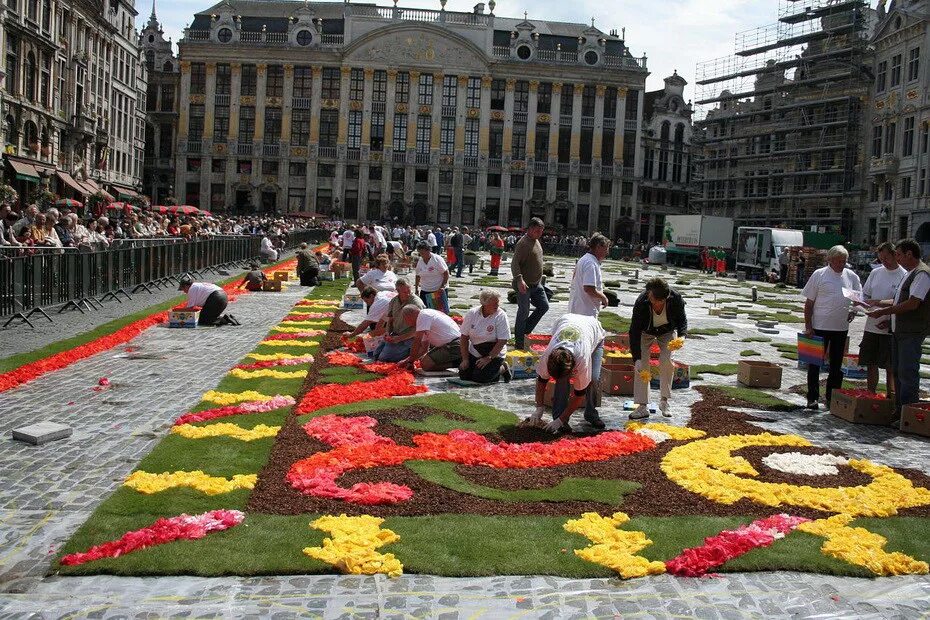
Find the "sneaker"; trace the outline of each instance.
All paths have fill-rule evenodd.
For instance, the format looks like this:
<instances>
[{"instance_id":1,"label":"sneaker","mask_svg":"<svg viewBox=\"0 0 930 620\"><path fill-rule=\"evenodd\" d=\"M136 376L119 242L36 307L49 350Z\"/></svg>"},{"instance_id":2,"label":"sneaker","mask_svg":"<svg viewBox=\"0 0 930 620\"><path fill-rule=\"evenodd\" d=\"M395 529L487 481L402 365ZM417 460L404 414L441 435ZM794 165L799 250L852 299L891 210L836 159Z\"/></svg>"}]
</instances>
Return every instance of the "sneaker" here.
<instances>
[{"instance_id":1,"label":"sneaker","mask_svg":"<svg viewBox=\"0 0 930 620\"><path fill-rule=\"evenodd\" d=\"M645 419L649 417L650 413L648 407L644 404L640 404L634 411L629 414L629 420L636 420Z\"/></svg>"},{"instance_id":2,"label":"sneaker","mask_svg":"<svg viewBox=\"0 0 930 620\"><path fill-rule=\"evenodd\" d=\"M819 404L816 400L812 402L808 402L805 408L805 409L813 411L815 411L819 410Z\"/></svg>"},{"instance_id":3,"label":"sneaker","mask_svg":"<svg viewBox=\"0 0 930 620\"><path fill-rule=\"evenodd\" d=\"M606 424L599 418L593 420L586 420L588 424L592 427L597 430L603 430L606 428Z\"/></svg>"},{"instance_id":4,"label":"sneaker","mask_svg":"<svg viewBox=\"0 0 930 620\"><path fill-rule=\"evenodd\" d=\"M227 314L227 318L230 323L231 324L235 326L240 326L241 324L235 316L231 314Z\"/></svg>"},{"instance_id":5,"label":"sneaker","mask_svg":"<svg viewBox=\"0 0 930 620\"><path fill-rule=\"evenodd\" d=\"M501 369L501 376L506 384L511 381L513 376L508 363L504 362Z\"/></svg>"},{"instance_id":6,"label":"sneaker","mask_svg":"<svg viewBox=\"0 0 930 620\"><path fill-rule=\"evenodd\" d=\"M669 411L669 403L667 398L661 398L659 405L659 409L664 417L671 417L671 413Z\"/></svg>"}]
</instances>

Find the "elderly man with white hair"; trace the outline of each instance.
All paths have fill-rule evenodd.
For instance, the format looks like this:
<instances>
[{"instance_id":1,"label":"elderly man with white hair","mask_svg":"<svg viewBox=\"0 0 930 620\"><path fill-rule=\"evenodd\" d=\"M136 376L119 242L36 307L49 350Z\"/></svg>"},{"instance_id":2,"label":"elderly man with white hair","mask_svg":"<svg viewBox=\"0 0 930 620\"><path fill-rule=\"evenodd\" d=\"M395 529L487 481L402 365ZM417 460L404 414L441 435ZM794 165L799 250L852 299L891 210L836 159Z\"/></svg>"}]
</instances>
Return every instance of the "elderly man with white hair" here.
<instances>
[{"instance_id":1,"label":"elderly man with white hair","mask_svg":"<svg viewBox=\"0 0 930 620\"><path fill-rule=\"evenodd\" d=\"M832 391L841 387L843 378L842 367L848 333L848 325L855 315L850 299L844 293L844 289L861 293L862 287L858 274L847 268L848 252L841 244L829 249L827 253L828 266L815 270L802 291L806 300L804 308L805 332L808 336L818 336L823 338L829 362L829 372L826 389L826 403L829 408ZM808 369L807 386L807 409L817 410L820 393L820 365L810 365Z\"/></svg>"},{"instance_id":2,"label":"elderly man with white hair","mask_svg":"<svg viewBox=\"0 0 930 620\"><path fill-rule=\"evenodd\" d=\"M502 376L505 382L510 382L511 374L505 361L506 345L511 335L507 315L500 307L500 293L492 290L482 290L479 296L480 305L468 311L465 315L461 326L460 353L462 361L459 366L459 375L461 379L479 383L496 383Z\"/></svg>"}]
</instances>

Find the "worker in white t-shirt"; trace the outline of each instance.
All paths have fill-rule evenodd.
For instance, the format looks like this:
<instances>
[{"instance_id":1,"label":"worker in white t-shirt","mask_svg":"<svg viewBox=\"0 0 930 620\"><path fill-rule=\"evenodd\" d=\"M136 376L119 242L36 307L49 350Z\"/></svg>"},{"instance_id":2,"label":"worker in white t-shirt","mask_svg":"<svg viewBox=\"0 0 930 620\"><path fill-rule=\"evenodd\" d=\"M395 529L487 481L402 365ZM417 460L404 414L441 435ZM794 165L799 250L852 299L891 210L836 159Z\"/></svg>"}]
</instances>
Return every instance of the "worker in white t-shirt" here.
<instances>
[{"instance_id":1,"label":"worker in white t-shirt","mask_svg":"<svg viewBox=\"0 0 930 620\"><path fill-rule=\"evenodd\" d=\"M459 378L478 383L496 383L502 376L505 382L509 382L512 375L505 361L506 347L511 335L507 315L500 307L500 294L494 290L482 290L479 296L480 306L469 310L465 315L461 327L460 353L462 361L459 367Z\"/></svg>"},{"instance_id":2,"label":"worker in white t-shirt","mask_svg":"<svg viewBox=\"0 0 930 620\"><path fill-rule=\"evenodd\" d=\"M366 287L361 294L361 299L368 305L368 311L365 318L349 335L350 338L357 336L369 328L373 328L371 335L376 336L383 334L385 330L385 318L391 300L397 295L396 291L379 291L372 287Z\"/></svg>"},{"instance_id":3,"label":"worker in white t-shirt","mask_svg":"<svg viewBox=\"0 0 930 620\"><path fill-rule=\"evenodd\" d=\"M189 274L181 276L178 290L187 294L187 307L201 307L198 323L199 326L220 325L240 325L233 315L222 315L228 304L228 297L224 290L215 284L203 282L195 282Z\"/></svg>"},{"instance_id":4,"label":"worker in white t-shirt","mask_svg":"<svg viewBox=\"0 0 930 620\"><path fill-rule=\"evenodd\" d=\"M887 392L889 398L893 393L894 382L891 359L893 341L890 330L890 319L867 317L863 337L859 347L859 364L867 368L867 389L871 392L876 392L879 376L879 369L885 369ZM877 268L873 269L867 278L862 290L863 305L868 305L869 300L892 300L907 271L896 261L894 245L887 241L878 247L876 251L880 264Z\"/></svg>"},{"instance_id":5,"label":"worker in white t-shirt","mask_svg":"<svg viewBox=\"0 0 930 620\"><path fill-rule=\"evenodd\" d=\"M550 379L556 382L553 398L553 420L544 428L551 433L570 432L569 420L574 411L584 404L584 417L587 423L599 431L606 427L595 406L599 387L605 333L598 319L594 317L575 314L565 314L556 321L552 330L552 337L537 366L536 371L538 376L535 394L536 411L529 420L537 424L544 412L544 397L546 386Z\"/></svg>"},{"instance_id":6,"label":"worker in white t-shirt","mask_svg":"<svg viewBox=\"0 0 930 620\"><path fill-rule=\"evenodd\" d=\"M343 251L342 260L344 262L348 262L350 257L350 252L356 236L355 231L355 225L347 228L342 235L342 247Z\"/></svg>"},{"instance_id":7,"label":"worker in white t-shirt","mask_svg":"<svg viewBox=\"0 0 930 620\"><path fill-rule=\"evenodd\" d=\"M844 294L844 290L861 294L862 287L858 275L846 267L849 252L840 244L829 249L827 253L828 266L815 270L802 291L806 299L804 308L805 332L808 336L817 336L823 339L828 350L829 366L826 394L828 408L833 389L841 388L843 379L842 366L849 326L855 315L850 299ZM817 410L820 392L820 366L809 365L807 380L807 409Z\"/></svg>"},{"instance_id":8,"label":"worker in white t-shirt","mask_svg":"<svg viewBox=\"0 0 930 620\"><path fill-rule=\"evenodd\" d=\"M435 371L458 367L462 361L459 342L461 335L460 329L453 319L441 311L430 309L421 309L415 306L409 305L402 308L403 321L406 325L415 327L415 331L410 356L398 365L412 367L419 360L423 371Z\"/></svg>"},{"instance_id":9,"label":"worker in white t-shirt","mask_svg":"<svg viewBox=\"0 0 930 620\"><path fill-rule=\"evenodd\" d=\"M603 284L601 263L607 255L610 247L610 241L599 233L594 233L588 243L588 252L578 260L571 280L568 313L597 317L601 308L608 306L608 300L603 291Z\"/></svg>"},{"instance_id":10,"label":"worker in white t-shirt","mask_svg":"<svg viewBox=\"0 0 930 620\"><path fill-rule=\"evenodd\" d=\"M414 267L415 279L415 290L427 308L436 309L449 313L448 294L447 287L450 275L446 261L439 255L432 252L428 242L422 242L416 247L419 257Z\"/></svg>"},{"instance_id":11,"label":"worker in white t-shirt","mask_svg":"<svg viewBox=\"0 0 930 620\"><path fill-rule=\"evenodd\" d=\"M374 288L377 291L396 291L396 286L397 276L390 268L390 262L389 257L385 254L380 254L375 258L373 267L358 279L355 285L360 291L368 287Z\"/></svg>"}]
</instances>

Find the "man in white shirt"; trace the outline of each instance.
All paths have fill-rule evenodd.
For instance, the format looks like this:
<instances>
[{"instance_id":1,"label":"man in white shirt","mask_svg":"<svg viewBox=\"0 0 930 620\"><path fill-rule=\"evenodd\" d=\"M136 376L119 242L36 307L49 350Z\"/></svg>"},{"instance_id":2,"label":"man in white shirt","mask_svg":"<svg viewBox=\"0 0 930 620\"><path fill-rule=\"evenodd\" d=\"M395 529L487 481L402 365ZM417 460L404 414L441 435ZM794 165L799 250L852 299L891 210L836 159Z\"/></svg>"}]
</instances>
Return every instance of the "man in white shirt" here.
<instances>
[{"instance_id":1,"label":"man in white shirt","mask_svg":"<svg viewBox=\"0 0 930 620\"><path fill-rule=\"evenodd\" d=\"M848 333L848 325L856 315L851 306L851 300L844 295L844 289L855 292L862 292L860 278L851 270L846 268L849 253L841 244L829 249L827 253L828 266L815 270L802 291L806 299L804 308L805 332L808 336L818 336L823 338L829 361L829 372L826 391L826 403L829 408L832 391L841 387L843 378L842 367ZM817 410L820 393L820 366L810 364L808 368L807 387L807 409Z\"/></svg>"},{"instance_id":2,"label":"man in white shirt","mask_svg":"<svg viewBox=\"0 0 930 620\"><path fill-rule=\"evenodd\" d=\"M186 293L188 298L187 307L201 307L200 314L198 321L198 326L221 325L229 324L240 325L233 315L221 315L228 305L228 298L224 290L215 284L203 282L194 282L190 275L184 274L180 280L179 291Z\"/></svg>"},{"instance_id":3,"label":"man in white shirt","mask_svg":"<svg viewBox=\"0 0 930 620\"><path fill-rule=\"evenodd\" d=\"M432 230L429 230L426 236L426 243L428 244L431 251L438 253L439 249L437 245L437 238L435 234Z\"/></svg>"},{"instance_id":4,"label":"man in white shirt","mask_svg":"<svg viewBox=\"0 0 930 620\"><path fill-rule=\"evenodd\" d=\"M552 329L552 337L536 368L538 377L535 394L536 411L530 419L537 423L542 417L544 410L544 397L546 386L550 379L556 382L553 400L553 420L546 426L546 430L553 433L572 431L568 423L571 416L584 402L585 408L584 419L597 430L605 428L595 407L600 378L605 332L596 317L573 314L565 314L557 320Z\"/></svg>"},{"instance_id":5,"label":"man in white shirt","mask_svg":"<svg viewBox=\"0 0 930 620\"><path fill-rule=\"evenodd\" d=\"M568 313L597 317L601 308L608 306L608 300L603 291L601 263L609 251L610 241L599 233L595 233L589 240L587 253L579 259L576 265L570 287L569 304Z\"/></svg>"},{"instance_id":6,"label":"man in white shirt","mask_svg":"<svg viewBox=\"0 0 930 620\"><path fill-rule=\"evenodd\" d=\"M930 331L930 268L921 259L921 247L914 239L905 239L896 244L896 259L908 272L899 285L891 305L886 301L879 304L885 307L868 315L874 318L891 316L891 327L893 338L892 365L895 381L896 398L895 403L898 419L904 406L919 401L919 371L923 344ZM899 419L891 425L897 427Z\"/></svg>"},{"instance_id":7,"label":"man in white shirt","mask_svg":"<svg viewBox=\"0 0 930 620\"><path fill-rule=\"evenodd\" d=\"M274 262L277 258L278 254L271 240L267 235L263 235L261 240L260 255L263 260L267 262Z\"/></svg>"},{"instance_id":8,"label":"man in white shirt","mask_svg":"<svg viewBox=\"0 0 930 620\"><path fill-rule=\"evenodd\" d=\"M506 383L510 381L511 375L508 366L504 361L506 353L506 346L511 334L506 313L500 307L500 293L494 290L482 290L479 296L480 305L468 311L464 316L461 328L460 353L462 361L459 367L459 378L478 383L496 383L502 375Z\"/></svg>"},{"instance_id":9,"label":"man in white shirt","mask_svg":"<svg viewBox=\"0 0 930 620\"><path fill-rule=\"evenodd\" d=\"M885 369L887 392L889 398L894 392L894 380L891 359L891 353L893 344L890 329L890 319L868 317L865 324L863 338L859 346L859 365L867 367L867 387L870 392L876 392L880 369ZM894 244L886 241L875 250L880 263L868 276L862 290L863 301L893 299L900 284L908 272L896 261Z\"/></svg>"},{"instance_id":10,"label":"man in white shirt","mask_svg":"<svg viewBox=\"0 0 930 620\"><path fill-rule=\"evenodd\" d=\"M343 252L342 261L345 262L349 261L350 256L350 252L356 236L355 233L355 226L346 228L342 235L342 244Z\"/></svg>"},{"instance_id":11,"label":"man in white shirt","mask_svg":"<svg viewBox=\"0 0 930 620\"><path fill-rule=\"evenodd\" d=\"M414 363L419 360L423 371L435 371L458 367L461 363L460 341L461 333L457 324L445 313L431 309L421 309L415 306L409 305L402 309L402 316L406 325L416 327L410 355L406 360L400 361L399 365L413 367Z\"/></svg>"},{"instance_id":12,"label":"man in white shirt","mask_svg":"<svg viewBox=\"0 0 930 620\"><path fill-rule=\"evenodd\" d=\"M396 291L379 291L372 287L366 287L361 294L361 299L368 305L368 311L365 318L349 335L350 338L355 337L361 334L370 327L373 327L372 335L377 336L385 333L385 324L384 320L388 310L391 300L398 295Z\"/></svg>"},{"instance_id":13,"label":"man in white shirt","mask_svg":"<svg viewBox=\"0 0 930 620\"><path fill-rule=\"evenodd\" d=\"M429 241L420 243L417 247L419 257L414 267L415 277L415 291L420 297L426 308L435 309L448 313L449 311L447 286L450 274L445 260L439 255L431 252Z\"/></svg>"}]
</instances>

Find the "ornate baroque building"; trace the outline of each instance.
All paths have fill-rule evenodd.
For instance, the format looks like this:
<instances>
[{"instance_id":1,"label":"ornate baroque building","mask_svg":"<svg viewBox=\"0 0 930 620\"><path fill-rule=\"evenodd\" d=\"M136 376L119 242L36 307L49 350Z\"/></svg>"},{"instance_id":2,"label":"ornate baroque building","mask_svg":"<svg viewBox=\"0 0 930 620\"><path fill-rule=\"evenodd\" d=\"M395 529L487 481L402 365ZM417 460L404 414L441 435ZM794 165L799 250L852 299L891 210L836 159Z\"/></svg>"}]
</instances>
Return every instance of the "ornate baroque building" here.
<instances>
[{"instance_id":1,"label":"ornate baroque building","mask_svg":"<svg viewBox=\"0 0 930 620\"><path fill-rule=\"evenodd\" d=\"M666 215L688 213L691 154L691 103L684 100L683 95L687 82L676 73L664 79L665 88L647 92L644 101L644 125L642 134L643 168L639 202L640 211L639 240L661 243Z\"/></svg>"},{"instance_id":2,"label":"ornate baroque building","mask_svg":"<svg viewBox=\"0 0 930 620\"><path fill-rule=\"evenodd\" d=\"M136 14L132 0L6 0L0 7L0 45L5 50L0 65L3 80L2 101L4 160L4 174L26 200L41 186L60 195L79 199L102 188L124 198L133 197L141 179L144 117L140 101L144 98L146 74L140 62L134 24Z\"/></svg>"},{"instance_id":3,"label":"ornate baroque building","mask_svg":"<svg viewBox=\"0 0 930 620\"><path fill-rule=\"evenodd\" d=\"M930 252L930 135L930 27L930 0L904 0L890 3L887 12L883 3L879 7L879 22L872 40L875 50L874 66L875 80L872 100L868 112L870 128L866 152L870 155L868 174L868 203L861 224L861 238L870 243L915 236L923 246L925 253Z\"/></svg>"},{"instance_id":4,"label":"ornate baroque building","mask_svg":"<svg viewBox=\"0 0 930 620\"><path fill-rule=\"evenodd\" d=\"M607 34L591 25L496 17L494 0L469 12L383 7L367 4L228 0L196 15L180 43L180 100L175 188L180 200L216 210L269 210L338 214L350 220L384 218L421 223L522 225L534 214L567 229L599 229L613 235L628 233L640 216L636 203L643 164L639 147L646 75L645 58L633 57L616 31Z\"/></svg>"}]
</instances>

